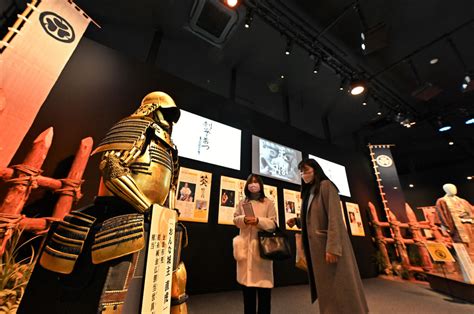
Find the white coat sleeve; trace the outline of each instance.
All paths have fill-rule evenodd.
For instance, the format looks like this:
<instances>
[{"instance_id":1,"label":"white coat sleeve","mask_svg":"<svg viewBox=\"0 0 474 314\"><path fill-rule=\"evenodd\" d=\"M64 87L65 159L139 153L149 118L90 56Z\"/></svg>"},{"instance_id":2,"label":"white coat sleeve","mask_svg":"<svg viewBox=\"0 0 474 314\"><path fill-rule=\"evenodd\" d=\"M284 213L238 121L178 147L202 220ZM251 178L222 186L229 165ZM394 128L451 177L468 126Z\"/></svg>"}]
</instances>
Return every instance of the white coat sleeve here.
<instances>
[{"instance_id":1,"label":"white coat sleeve","mask_svg":"<svg viewBox=\"0 0 474 314\"><path fill-rule=\"evenodd\" d=\"M233 221L235 225L239 228L243 229L244 228L248 228L249 226L245 224L244 219L245 215L243 214L242 203L243 202L239 202L234 213L234 217Z\"/></svg>"},{"instance_id":2,"label":"white coat sleeve","mask_svg":"<svg viewBox=\"0 0 474 314\"><path fill-rule=\"evenodd\" d=\"M270 199L265 199L265 202L267 202L266 215L266 217L258 217L258 222L257 227L260 229L265 230L270 232L274 230L276 226L276 212L275 207L273 201L269 200Z\"/></svg>"}]
</instances>

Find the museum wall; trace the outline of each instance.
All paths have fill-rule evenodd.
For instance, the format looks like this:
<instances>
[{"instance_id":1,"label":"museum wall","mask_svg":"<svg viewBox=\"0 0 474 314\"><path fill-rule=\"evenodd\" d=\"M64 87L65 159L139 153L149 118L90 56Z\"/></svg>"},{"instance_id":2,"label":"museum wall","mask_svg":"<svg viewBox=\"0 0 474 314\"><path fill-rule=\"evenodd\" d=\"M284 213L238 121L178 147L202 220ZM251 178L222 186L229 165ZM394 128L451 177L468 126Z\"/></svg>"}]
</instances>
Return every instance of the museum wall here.
<instances>
[{"instance_id":1,"label":"museum wall","mask_svg":"<svg viewBox=\"0 0 474 314\"><path fill-rule=\"evenodd\" d=\"M423 206L430 206L435 205L437 199L445 195L442 186L447 183L451 183L457 186L458 196L467 200L472 204L474 203L474 180L468 180L467 177L473 175L473 160L469 160L455 165L447 165L427 171L405 174L400 176L400 181L404 189L404 193L407 201L413 208ZM414 184L413 188L409 188L409 184Z\"/></svg>"},{"instance_id":2,"label":"museum wall","mask_svg":"<svg viewBox=\"0 0 474 314\"><path fill-rule=\"evenodd\" d=\"M376 276L376 269L373 263L374 246L371 240L366 210L368 201L379 203L374 179L368 154L364 155L352 151L352 147L345 149L338 148L295 128L288 124L257 112L246 106L238 106L227 98L191 84L170 74L124 56L115 51L87 38L83 38L47 99L11 164L21 163L34 138L46 128L53 126L55 133L52 146L43 168L46 176L65 177L68 167L82 137L93 136L96 145L114 123L135 111L144 95L151 91L160 90L167 92L173 97L180 108L220 122L242 130L241 170L237 171L184 158L180 159L183 166L213 173L209 217L209 224L185 222L189 236L189 247L182 252L188 271L188 290L190 294L238 289L235 279L235 262L232 256L232 238L239 232L234 226L217 225L220 176L224 175L244 180L251 171L251 134L303 151L303 155L312 154L345 165L352 194L350 198L342 196L342 200L360 204L366 237L351 237L360 272L364 278ZM275 285L280 286L306 283L306 274L294 267L294 260L274 263ZM85 181L82 188L84 196L75 208L83 206L93 201L99 183L98 156L93 156L90 160L84 176ZM28 205L28 213L32 215L49 215L55 196L37 191ZM284 225L283 188L298 190L298 185L265 178L265 183L278 187L280 225ZM294 232L288 233L294 249ZM309 119L310 123L320 124L320 121ZM241 97L246 98L243 91Z\"/></svg>"}]
</instances>

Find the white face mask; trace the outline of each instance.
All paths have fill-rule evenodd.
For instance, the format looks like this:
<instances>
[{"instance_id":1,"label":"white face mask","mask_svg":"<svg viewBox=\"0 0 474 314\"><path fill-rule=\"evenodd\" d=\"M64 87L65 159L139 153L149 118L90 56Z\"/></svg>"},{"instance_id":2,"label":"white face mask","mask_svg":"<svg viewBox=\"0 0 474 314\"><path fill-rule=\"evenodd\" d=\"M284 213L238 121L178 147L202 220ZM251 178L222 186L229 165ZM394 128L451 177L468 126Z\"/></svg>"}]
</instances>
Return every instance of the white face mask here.
<instances>
[{"instance_id":1,"label":"white face mask","mask_svg":"<svg viewBox=\"0 0 474 314\"><path fill-rule=\"evenodd\" d=\"M252 193L256 193L260 192L260 185L257 183L252 183L248 184L248 190Z\"/></svg>"},{"instance_id":2,"label":"white face mask","mask_svg":"<svg viewBox=\"0 0 474 314\"><path fill-rule=\"evenodd\" d=\"M301 173L301 176L304 182L305 183L307 184L312 182L314 179L314 171L309 171L305 170L307 171Z\"/></svg>"}]
</instances>

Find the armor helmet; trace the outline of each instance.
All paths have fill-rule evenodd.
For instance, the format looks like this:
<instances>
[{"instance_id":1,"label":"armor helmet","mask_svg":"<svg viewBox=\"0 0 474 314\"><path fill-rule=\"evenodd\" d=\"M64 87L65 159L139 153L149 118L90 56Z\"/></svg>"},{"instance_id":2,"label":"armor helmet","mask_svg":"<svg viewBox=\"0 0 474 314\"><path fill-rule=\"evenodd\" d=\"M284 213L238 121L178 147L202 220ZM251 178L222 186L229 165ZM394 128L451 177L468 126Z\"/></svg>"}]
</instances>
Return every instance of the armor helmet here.
<instances>
[{"instance_id":1,"label":"armor helmet","mask_svg":"<svg viewBox=\"0 0 474 314\"><path fill-rule=\"evenodd\" d=\"M163 92L156 91L148 94L144 97L139 108L130 116L135 117L144 117L148 116L166 125L171 125L179 120L180 115L180 111L177 107L173 99L167 94ZM162 114L158 114L157 110L158 111Z\"/></svg>"}]
</instances>

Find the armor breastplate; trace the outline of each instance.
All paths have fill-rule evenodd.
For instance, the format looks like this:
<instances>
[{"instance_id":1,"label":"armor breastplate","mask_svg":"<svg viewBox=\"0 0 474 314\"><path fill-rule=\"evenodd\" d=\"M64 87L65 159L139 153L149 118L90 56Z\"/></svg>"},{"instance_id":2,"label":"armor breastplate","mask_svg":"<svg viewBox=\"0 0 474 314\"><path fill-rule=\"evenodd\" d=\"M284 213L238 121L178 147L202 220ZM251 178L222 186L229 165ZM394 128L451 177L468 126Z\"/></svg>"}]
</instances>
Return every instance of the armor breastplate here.
<instances>
[{"instance_id":1,"label":"armor breastplate","mask_svg":"<svg viewBox=\"0 0 474 314\"><path fill-rule=\"evenodd\" d=\"M170 149L165 146L157 139L153 138L143 154L136 159L130 166L131 174L138 187L151 203L155 203L163 205L168 195L170 185L173 175L173 168L172 153Z\"/></svg>"}]
</instances>

